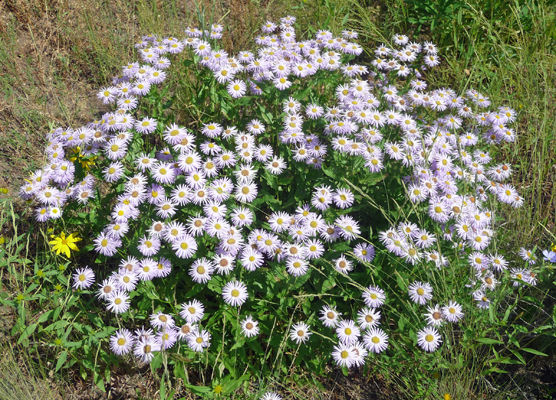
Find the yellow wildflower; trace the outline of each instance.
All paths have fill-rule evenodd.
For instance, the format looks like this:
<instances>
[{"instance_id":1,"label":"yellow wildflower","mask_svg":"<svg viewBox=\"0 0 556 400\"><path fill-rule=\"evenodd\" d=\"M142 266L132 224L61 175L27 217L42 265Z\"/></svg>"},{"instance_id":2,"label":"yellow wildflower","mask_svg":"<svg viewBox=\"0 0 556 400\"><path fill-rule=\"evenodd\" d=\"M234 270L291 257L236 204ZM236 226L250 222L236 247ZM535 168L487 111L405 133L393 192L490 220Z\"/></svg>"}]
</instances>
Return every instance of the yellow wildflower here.
<instances>
[{"instance_id":1,"label":"yellow wildflower","mask_svg":"<svg viewBox=\"0 0 556 400\"><path fill-rule=\"evenodd\" d=\"M83 239L74 236L74 232L66 238L65 234L66 233L62 232L59 237L52 236L54 240L50 241L49 244L53 246L52 251L56 251L57 256L62 252L65 253L66 257L70 258L70 250L78 251L78 247L74 243L80 241Z\"/></svg>"},{"instance_id":2,"label":"yellow wildflower","mask_svg":"<svg viewBox=\"0 0 556 400\"><path fill-rule=\"evenodd\" d=\"M95 162L97 158L97 156L93 156L87 157L81 152L81 149L82 148L78 147L73 150L74 154L69 160L73 162L77 160L81 164L83 169L89 171L91 167L95 165Z\"/></svg>"}]
</instances>

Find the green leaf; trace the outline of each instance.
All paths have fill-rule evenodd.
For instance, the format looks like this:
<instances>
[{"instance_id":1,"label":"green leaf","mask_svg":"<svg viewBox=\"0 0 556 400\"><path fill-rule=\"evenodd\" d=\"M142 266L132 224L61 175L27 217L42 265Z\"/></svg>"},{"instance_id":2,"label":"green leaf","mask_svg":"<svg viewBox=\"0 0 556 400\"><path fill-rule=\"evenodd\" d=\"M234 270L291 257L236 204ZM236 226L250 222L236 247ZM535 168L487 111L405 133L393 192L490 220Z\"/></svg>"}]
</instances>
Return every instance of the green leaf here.
<instances>
[{"instance_id":1,"label":"green leaf","mask_svg":"<svg viewBox=\"0 0 556 400\"><path fill-rule=\"evenodd\" d=\"M161 379L160 389L159 392L160 398L166 400L166 390L165 379Z\"/></svg>"},{"instance_id":2,"label":"green leaf","mask_svg":"<svg viewBox=\"0 0 556 400\"><path fill-rule=\"evenodd\" d=\"M403 292L406 292L407 290L407 284L403 277L398 273L396 271L396 280L398 284L398 285Z\"/></svg>"},{"instance_id":3,"label":"green leaf","mask_svg":"<svg viewBox=\"0 0 556 400\"><path fill-rule=\"evenodd\" d=\"M238 106L244 106L248 105L252 98L251 96L244 96L236 100L235 101L235 105Z\"/></svg>"},{"instance_id":4,"label":"green leaf","mask_svg":"<svg viewBox=\"0 0 556 400\"><path fill-rule=\"evenodd\" d=\"M68 353L67 351L63 351L58 359L55 369L55 373L56 372L60 369L67 359Z\"/></svg>"},{"instance_id":5,"label":"green leaf","mask_svg":"<svg viewBox=\"0 0 556 400\"><path fill-rule=\"evenodd\" d=\"M532 354L533 354L541 356L545 356L547 357L548 355L544 353L534 349L530 348L522 348L521 350L528 352Z\"/></svg>"},{"instance_id":6,"label":"green leaf","mask_svg":"<svg viewBox=\"0 0 556 400\"><path fill-rule=\"evenodd\" d=\"M521 364L525 365L526 363L526 362L522 355L518 352L514 350L510 349L509 349L516 357L521 363Z\"/></svg>"},{"instance_id":7,"label":"green leaf","mask_svg":"<svg viewBox=\"0 0 556 400\"><path fill-rule=\"evenodd\" d=\"M253 350L257 355L262 356L264 355L264 352L258 340L250 340L246 342L247 346Z\"/></svg>"},{"instance_id":8,"label":"green leaf","mask_svg":"<svg viewBox=\"0 0 556 400\"><path fill-rule=\"evenodd\" d=\"M480 338L476 340L484 344L504 344L503 342L498 340L487 338Z\"/></svg>"},{"instance_id":9,"label":"green leaf","mask_svg":"<svg viewBox=\"0 0 556 400\"><path fill-rule=\"evenodd\" d=\"M202 396L203 394L207 394L212 392L211 388L210 387L202 386L196 386L188 384L183 384L188 388L195 394Z\"/></svg>"},{"instance_id":10,"label":"green leaf","mask_svg":"<svg viewBox=\"0 0 556 400\"><path fill-rule=\"evenodd\" d=\"M18 344L20 344L31 335L33 334L33 333L36 329L38 325L38 324L35 323L28 326L27 327L22 334L18 341Z\"/></svg>"},{"instance_id":11,"label":"green leaf","mask_svg":"<svg viewBox=\"0 0 556 400\"><path fill-rule=\"evenodd\" d=\"M337 176L335 172L333 170L329 169L326 169L323 165L322 170L322 171L328 176L335 180L337 180Z\"/></svg>"},{"instance_id":12,"label":"green leaf","mask_svg":"<svg viewBox=\"0 0 556 400\"><path fill-rule=\"evenodd\" d=\"M250 376L250 374L245 374L240 377L236 380L232 381L230 384L225 386L224 390L226 394L232 393L234 391L240 386L243 381L249 380Z\"/></svg>"},{"instance_id":13,"label":"green leaf","mask_svg":"<svg viewBox=\"0 0 556 400\"><path fill-rule=\"evenodd\" d=\"M105 386L104 384L104 380L100 374L99 374L95 371L93 374L93 378L96 385L101 391L106 392Z\"/></svg>"},{"instance_id":14,"label":"green leaf","mask_svg":"<svg viewBox=\"0 0 556 400\"><path fill-rule=\"evenodd\" d=\"M346 14L343 19L341 25L344 26L345 26L349 17L349 13L346 13Z\"/></svg>"},{"instance_id":15,"label":"green leaf","mask_svg":"<svg viewBox=\"0 0 556 400\"><path fill-rule=\"evenodd\" d=\"M499 373L507 373L509 372L500 369L496 367L485 370L485 371L482 372L482 375L489 375L489 374L494 372Z\"/></svg>"}]
</instances>

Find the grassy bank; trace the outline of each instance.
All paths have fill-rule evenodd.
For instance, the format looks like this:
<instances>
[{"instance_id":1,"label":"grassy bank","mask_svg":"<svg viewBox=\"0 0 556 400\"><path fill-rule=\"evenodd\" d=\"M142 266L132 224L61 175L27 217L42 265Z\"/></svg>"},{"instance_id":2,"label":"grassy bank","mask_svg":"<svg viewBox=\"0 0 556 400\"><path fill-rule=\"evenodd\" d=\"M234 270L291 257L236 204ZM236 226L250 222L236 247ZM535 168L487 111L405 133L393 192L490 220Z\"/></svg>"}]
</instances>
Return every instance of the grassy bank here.
<instances>
[{"instance_id":1,"label":"grassy bank","mask_svg":"<svg viewBox=\"0 0 556 400\"><path fill-rule=\"evenodd\" d=\"M299 2L234 0L219 2L138 1L86 2L76 0L43 2L6 0L0 3L0 58L7 61L0 64L0 184L10 190L7 194L0 194L2 245L0 251L2 299L14 299L19 294L25 296L27 316L15 315L13 309L4 305L1 349L10 355L0 365L0 394L7 398L109 398L98 390L99 372L113 398L161 398L160 375L141 365L117 365L112 371L84 372L76 365L60 369L54 360L65 352L56 343L55 327L44 334L39 352L27 354L34 345L34 332L23 326L12 327L18 318L37 329L41 315L58 307L57 303L71 300L44 293L45 300L34 295L42 288L36 273L43 270L52 278L62 273L45 244L49 234L33 223L23 201L17 199L17 191L29 172L44 165L44 134L53 127L80 126L96 118L108 109L95 97L99 87L108 85L124 64L137 58L133 45L145 33L180 36L185 27L198 25L199 16L226 25L223 46L232 54L249 47L261 24L268 19L275 21L287 14L296 15L303 35L314 34L305 27L329 29L338 34L345 28L356 30L367 53L360 58L369 62L376 43L389 43L394 32L440 44L442 63L450 67L431 71L429 79L437 87L452 87L460 94L473 87L489 95L493 103L519 110L517 143L501 145L494 156L513 165L514 171L511 182L527 200L522 208L498 212L496 224L504 234L503 244L511 254L523 246L545 248L555 241L556 199L556 24L555 7L547 2L526 2L522 5L493 2L468 1L459 3L397 0L392 2L343 0L337 2L313 0ZM351 373L346 377L338 369L328 366L328 379L316 379L291 368L281 382L271 382L290 398L373 398L378 391L386 398L421 395L426 398L427 387L409 387L414 381L397 374L369 377ZM552 375L544 375L554 364L554 353L542 360L532 354L527 361L528 373L508 364L513 379L491 377L476 379L473 373L484 370L482 354L473 354L471 364L438 376L438 390L452 393L453 398L504 398L508 392L517 388L525 393L545 394ZM549 311L527 316L532 331L547 325L546 332L555 332L551 313L556 295L552 283L540 287L534 306ZM554 342L551 333L533 345L544 352ZM173 388L176 396L194 397L182 381ZM34 280L37 285L30 292L24 283ZM258 381L242 385L255 387ZM192 116L183 113L184 122ZM21 341L21 330L27 336Z\"/></svg>"}]
</instances>

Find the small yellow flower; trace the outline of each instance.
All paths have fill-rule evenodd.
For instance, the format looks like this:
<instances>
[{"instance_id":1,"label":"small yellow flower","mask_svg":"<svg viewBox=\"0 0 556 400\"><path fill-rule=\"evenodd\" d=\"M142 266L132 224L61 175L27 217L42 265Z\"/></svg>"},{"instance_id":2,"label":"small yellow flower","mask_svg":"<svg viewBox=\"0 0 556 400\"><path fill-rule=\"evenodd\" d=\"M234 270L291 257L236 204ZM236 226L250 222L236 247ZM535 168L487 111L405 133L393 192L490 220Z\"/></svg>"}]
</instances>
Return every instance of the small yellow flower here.
<instances>
[{"instance_id":1,"label":"small yellow flower","mask_svg":"<svg viewBox=\"0 0 556 400\"><path fill-rule=\"evenodd\" d=\"M89 171L91 167L95 165L95 161L99 157L95 156L88 157L83 154L80 147L78 147L73 150L74 154L69 160L73 162L77 160L82 165L83 169Z\"/></svg>"},{"instance_id":2,"label":"small yellow flower","mask_svg":"<svg viewBox=\"0 0 556 400\"><path fill-rule=\"evenodd\" d=\"M2 236L0 236L0 245L3 245L5 242L5 238Z\"/></svg>"},{"instance_id":3,"label":"small yellow flower","mask_svg":"<svg viewBox=\"0 0 556 400\"><path fill-rule=\"evenodd\" d=\"M217 385L214 389L214 393L217 393L218 394L222 392L223 388L221 385Z\"/></svg>"},{"instance_id":4,"label":"small yellow flower","mask_svg":"<svg viewBox=\"0 0 556 400\"><path fill-rule=\"evenodd\" d=\"M37 271L36 275L39 277L43 277L44 275L44 271L41 269Z\"/></svg>"},{"instance_id":5,"label":"small yellow flower","mask_svg":"<svg viewBox=\"0 0 556 400\"><path fill-rule=\"evenodd\" d=\"M556 244L552 243L551 246L551 250L554 252L556 252Z\"/></svg>"},{"instance_id":6,"label":"small yellow flower","mask_svg":"<svg viewBox=\"0 0 556 400\"><path fill-rule=\"evenodd\" d=\"M66 233L62 232L59 237L54 237L54 239L48 243L53 246L52 251L56 251L57 256L62 252L69 258L71 253L70 250L78 251L78 247L74 243L80 241L83 239L74 236L74 232L66 238L65 234Z\"/></svg>"},{"instance_id":7,"label":"small yellow flower","mask_svg":"<svg viewBox=\"0 0 556 400\"><path fill-rule=\"evenodd\" d=\"M450 394L446 393L445 395L444 393L444 400L452 400L452 396Z\"/></svg>"}]
</instances>

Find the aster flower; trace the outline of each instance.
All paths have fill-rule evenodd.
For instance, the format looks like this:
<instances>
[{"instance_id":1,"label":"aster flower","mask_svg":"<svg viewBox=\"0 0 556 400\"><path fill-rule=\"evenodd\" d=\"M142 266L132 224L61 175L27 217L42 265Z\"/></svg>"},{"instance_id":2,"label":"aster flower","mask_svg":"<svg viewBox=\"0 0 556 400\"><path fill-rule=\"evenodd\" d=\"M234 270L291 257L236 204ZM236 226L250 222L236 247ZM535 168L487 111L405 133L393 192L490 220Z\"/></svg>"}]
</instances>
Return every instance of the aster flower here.
<instances>
[{"instance_id":1,"label":"aster flower","mask_svg":"<svg viewBox=\"0 0 556 400\"><path fill-rule=\"evenodd\" d=\"M204 314L204 307L202 303L195 299L187 303L183 303L181 306L182 309L179 314L183 318L189 323L191 324L195 323L199 321L203 318Z\"/></svg>"},{"instance_id":2,"label":"aster flower","mask_svg":"<svg viewBox=\"0 0 556 400\"><path fill-rule=\"evenodd\" d=\"M228 304L235 306L239 306L243 304L248 298L247 287L241 282L235 281L231 281L224 286L222 290L223 300Z\"/></svg>"},{"instance_id":3,"label":"aster flower","mask_svg":"<svg viewBox=\"0 0 556 400\"><path fill-rule=\"evenodd\" d=\"M350 320L343 320L338 322L336 326L336 333L340 341L341 342L350 345L354 344L358 339L360 335L360 329L356 326L354 321Z\"/></svg>"},{"instance_id":4,"label":"aster flower","mask_svg":"<svg viewBox=\"0 0 556 400\"><path fill-rule=\"evenodd\" d=\"M131 350L135 342L135 339L130 331L126 329L121 329L116 331L114 335L110 337L110 347L113 352L117 355L121 356L122 355L128 354Z\"/></svg>"},{"instance_id":5,"label":"aster flower","mask_svg":"<svg viewBox=\"0 0 556 400\"><path fill-rule=\"evenodd\" d=\"M312 197L311 202L312 205L320 211L324 211L329 208L333 200L333 196L329 193L322 194L322 193L315 192Z\"/></svg>"},{"instance_id":6,"label":"aster flower","mask_svg":"<svg viewBox=\"0 0 556 400\"><path fill-rule=\"evenodd\" d=\"M309 339L312 334L309 330L310 326L302 322L301 323L295 324L294 324L290 330L290 336L291 340L295 342L297 344L304 343Z\"/></svg>"},{"instance_id":7,"label":"aster flower","mask_svg":"<svg viewBox=\"0 0 556 400\"><path fill-rule=\"evenodd\" d=\"M214 257L213 261L215 266L216 272L220 275L228 275L235 267L234 263L234 259L231 255L225 254L219 254Z\"/></svg>"},{"instance_id":8,"label":"aster flower","mask_svg":"<svg viewBox=\"0 0 556 400\"><path fill-rule=\"evenodd\" d=\"M350 368L354 362L355 355L352 351L351 346L345 343L340 342L340 345L335 345L333 349L332 356L335 362L341 367L345 367Z\"/></svg>"},{"instance_id":9,"label":"aster flower","mask_svg":"<svg viewBox=\"0 0 556 400\"><path fill-rule=\"evenodd\" d=\"M177 330L172 328L168 328L157 332L156 339L160 344L162 350L166 350L172 348L177 341L178 337Z\"/></svg>"},{"instance_id":10,"label":"aster flower","mask_svg":"<svg viewBox=\"0 0 556 400\"><path fill-rule=\"evenodd\" d=\"M384 304L385 297L384 291L377 286L371 286L363 292L363 298L365 303L368 307L377 308Z\"/></svg>"},{"instance_id":11,"label":"aster flower","mask_svg":"<svg viewBox=\"0 0 556 400\"><path fill-rule=\"evenodd\" d=\"M253 337L258 335L259 331L258 322L254 320L253 319L251 315L249 315L241 322L242 332L242 334L246 336L248 338Z\"/></svg>"},{"instance_id":12,"label":"aster flower","mask_svg":"<svg viewBox=\"0 0 556 400\"><path fill-rule=\"evenodd\" d=\"M339 217L335 220L335 225L340 228L339 234L346 240L350 240L356 238L361 232L359 228L359 224L352 218L346 215Z\"/></svg>"},{"instance_id":13,"label":"aster flower","mask_svg":"<svg viewBox=\"0 0 556 400\"><path fill-rule=\"evenodd\" d=\"M241 257L241 261L245 269L249 271L254 271L258 268L261 267L264 262L264 257L259 251L255 250L250 246L246 246L243 252Z\"/></svg>"},{"instance_id":14,"label":"aster flower","mask_svg":"<svg viewBox=\"0 0 556 400\"><path fill-rule=\"evenodd\" d=\"M256 184L253 182L245 182L247 183L242 183L236 186L235 193L236 200L243 203L247 203L251 202L256 198L258 190Z\"/></svg>"},{"instance_id":15,"label":"aster flower","mask_svg":"<svg viewBox=\"0 0 556 400\"><path fill-rule=\"evenodd\" d=\"M320 311L321 317L319 317L319 321L320 319L326 327L332 328L337 326L341 315L342 314L338 312L333 308L329 306L324 306L322 310Z\"/></svg>"},{"instance_id":16,"label":"aster flower","mask_svg":"<svg viewBox=\"0 0 556 400\"><path fill-rule=\"evenodd\" d=\"M277 175L281 174L287 166L286 162L280 157L276 157L275 155L266 165L265 163L265 168L272 174Z\"/></svg>"},{"instance_id":17,"label":"aster flower","mask_svg":"<svg viewBox=\"0 0 556 400\"><path fill-rule=\"evenodd\" d=\"M95 250L101 254L107 256L113 256L117 251L117 249L122 243L120 239L110 237L103 233L101 233L93 242L95 245Z\"/></svg>"},{"instance_id":18,"label":"aster flower","mask_svg":"<svg viewBox=\"0 0 556 400\"><path fill-rule=\"evenodd\" d=\"M234 98L238 98L244 96L246 92L246 84L241 80L233 80L235 81L230 81L227 86L227 90L230 95Z\"/></svg>"},{"instance_id":19,"label":"aster flower","mask_svg":"<svg viewBox=\"0 0 556 400\"><path fill-rule=\"evenodd\" d=\"M361 329L367 329L372 328L379 324L379 321L381 316L380 312L373 308L362 308L358 313L358 317L357 321Z\"/></svg>"},{"instance_id":20,"label":"aster flower","mask_svg":"<svg viewBox=\"0 0 556 400\"><path fill-rule=\"evenodd\" d=\"M441 337L436 328L432 327L426 327L422 329L417 333L418 345L424 350L428 352L432 352L436 350L440 345L442 341Z\"/></svg>"},{"instance_id":21,"label":"aster flower","mask_svg":"<svg viewBox=\"0 0 556 400\"><path fill-rule=\"evenodd\" d=\"M411 300L418 304L424 305L428 300L432 299L432 291L433 291L432 287L429 283L425 282L426 283L418 282L413 282L409 287L409 295Z\"/></svg>"},{"instance_id":22,"label":"aster flower","mask_svg":"<svg viewBox=\"0 0 556 400\"><path fill-rule=\"evenodd\" d=\"M374 258L375 254L375 250L373 245L371 244L364 244L360 243L355 246L354 250L353 250L356 257L360 260L364 262L371 262Z\"/></svg>"},{"instance_id":23,"label":"aster flower","mask_svg":"<svg viewBox=\"0 0 556 400\"><path fill-rule=\"evenodd\" d=\"M137 273L139 279L145 281L153 279L155 277L157 264L156 261L151 258L145 258L141 260L138 268L134 271Z\"/></svg>"},{"instance_id":24,"label":"aster flower","mask_svg":"<svg viewBox=\"0 0 556 400\"><path fill-rule=\"evenodd\" d=\"M353 264L351 260L346 259L344 255L342 254L339 258L334 261L334 266L337 271L341 273L346 274L352 270L353 268Z\"/></svg>"},{"instance_id":25,"label":"aster flower","mask_svg":"<svg viewBox=\"0 0 556 400\"><path fill-rule=\"evenodd\" d=\"M155 269L154 274L153 272L154 277L161 278L168 276L171 272L172 271L172 267L171 263L168 259L161 257L158 262Z\"/></svg>"},{"instance_id":26,"label":"aster flower","mask_svg":"<svg viewBox=\"0 0 556 400\"><path fill-rule=\"evenodd\" d=\"M151 238L145 236L139 240L139 244L138 249L141 254L145 256L152 256L158 253L161 245L160 241L157 237Z\"/></svg>"},{"instance_id":27,"label":"aster flower","mask_svg":"<svg viewBox=\"0 0 556 400\"><path fill-rule=\"evenodd\" d=\"M117 92L117 88L113 87L104 87L106 88L102 88L97 94L97 97L101 100L102 100L104 104L108 104L113 103L116 99Z\"/></svg>"},{"instance_id":28,"label":"aster flower","mask_svg":"<svg viewBox=\"0 0 556 400\"><path fill-rule=\"evenodd\" d=\"M160 351L161 347L160 343L153 337L151 338L145 338L137 340L135 344L134 355L141 361L145 363L149 362L155 357L153 352Z\"/></svg>"},{"instance_id":29,"label":"aster flower","mask_svg":"<svg viewBox=\"0 0 556 400\"><path fill-rule=\"evenodd\" d=\"M478 302L477 306L482 309L488 309L490 305L490 300L487 298L485 293L481 290L476 290L478 291L473 292L473 296L474 300Z\"/></svg>"},{"instance_id":30,"label":"aster flower","mask_svg":"<svg viewBox=\"0 0 556 400\"><path fill-rule=\"evenodd\" d=\"M119 314L126 312L129 308L129 295L125 292L120 290L116 290L111 292L109 296L106 298L107 302L106 306L108 310L113 312Z\"/></svg>"},{"instance_id":31,"label":"aster flower","mask_svg":"<svg viewBox=\"0 0 556 400\"><path fill-rule=\"evenodd\" d=\"M99 299L102 299L106 300L110 295L111 297L112 293L118 289L117 281L113 279L115 278L109 277L111 278L105 279L100 285L99 283L99 288L97 292L97 297L99 297Z\"/></svg>"},{"instance_id":32,"label":"aster flower","mask_svg":"<svg viewBox=\"0 0 556 400\"><path fill-rule=\"evenodd\" d=\"M366 348L371 352L375 353L379 353L385 350L388 346L388 335L382 330L378 328L370 328L363 336L363 342Z\"/></svg>"},{"instance_id":33,"label":"aster flower","mask_svg":"<svg viewBox=\"0 0 556 400\"><path fill-rule=\"evenodd\" d=\"M319 239L312 239L306 242L306 257L309 259L316 259L320 257L324 254L324 247Z\"/></svg>"},{"instance_id":34,"label":"aster flower","mask_svg":"<svg viewBox=\"0 0 556 400\"><path fill-rule=\"evenodd\" d=\"M175 325L174 319L169 315L161 312L157 312L157 313L151 315L150 318L151 325L155 328L157 328L161 330L165 330L167 328L173 328Z\"/></svg>"},{"instance_id":35,"label":"aster flower","mask_svg":"<svg viewBox=\"0 0 556 400\"><path fill-rule=\"evenodd\" d=\"M73 276L74 283L73 287L77 289L86 289L93 285L95 277L94 272L89 268L81 268L77 269Z\"/></svg>"},{"instance_id":36,"label":"aster flower","mask_svg":"<svg viewBox=\"0 0 556 400\"><path fill-rule=\"evenodd\" d=\"M239 207L233 210L231 217L232 217L232 223L239 227L252 225L254 218L252 211L247 208L243 207Z\"/></svg>"},{"instance_id":37,"label":"aster flower","mask_svg":"<svg viewBox=\"0 0 556 400\"><path fill-rule=\"evenodd\" d=\"M533 251L528 249L522 248L520 248L519 252L519 256L523 258L522 259L532 265L534 265L536 262L536 257Z\"/></svg>"},{"instance_id":38,"label":"aster flower","mask_svg":"<svg viewBox=\"0 0 556 400\"><path fill-rule=\"evenodd\" d=\"M464 314L462 311L462 307L457 302L451 301L446 306L442 307L442 316L448 321L454 323L458 322L462 317L463 319Z\"/></svg>"},{"instance_id":39,"label":"aster flower","mask_svg":"<svg viewBox=\"0 0 556 400\"><path fill-rule=\"evenodd\" d=\"M127 271L125 268L121 272L115 275L117 289L129 292L135 289L139 279L136 273L131 271Z\"/></svg>"},{"instance_id":40,"label":"aster flower","mask_svg":"<svg viewBox=\"0 0 556 400\"><path fill-rule=\"evenodd\" d=\"M433 307L427 307L427 312L428 313L424 314L428 324L431 326L440 326L444 322L444 318L443 314L440 309L440 307L437 303L437 305Z\"/></svg>"},{"instance_id":41,"label":"aster flower","mask_svg":"<svg viewBox=\"0 0 556 400\"><path fill-rule=\"evenodd\" d=\"M343 189L341 188L336 190L335 194L333 196L333 200L334 202L338 207L343 209L348 208L352 205L354 200L354 196L351 191L347 190L349 189Z\"/></svg>"},{"instance_id":42,"label":"aster flower","mask_svg":"<svg viewBox=\"0 0 556 400\"><path fill-rule=\"evenodd\" d=\"M298 277L306 274L309 268L309 264L304 260L300 258L296 258L292 257L287 260L286 264L286 268L287 272L293 276Z\"/></svg>"},{"instance_id":43,"label":"aster flower","mask_svg":"<svg viewBox=\"0 0 556 400\"><path fill-rule=\"evenodd\" d=\"M194 238L186 234L183 235L183 236L176 238L175 242L172 244L172 248L175 252L176 256L180 258L188 258L192 257L195 253L197 249L197 244Z\"/></svg>"},{"instance_id":44,"label":"aster flower","mask_svg":"<svg viewBox=\"0 0 556 400\"><path fill-rule=\"evenodd\" d=\"M206 283L211 279L211 275L214 271L214 267L213 263L209 260L205 258L202 258L195 261L191 266L189 273L193 280L198 283Z\"/></svg>"},{"instance_id":45,"label":"aster flower","mask_svg":"<svg viewBox=\"0 0 556 400\"><path fill-rule=\"evenodd\" d=\"M198 329L196 324L185 323L180 327L179 328L177 332L177 338L182 341L187 340L187 337L197 329Z\"/></svg>"},{"instance_id":46,"label":"aster flower","mask_svg":"<svg viewBox=\"0 0 556 400\"><path fill-rule=\"evenodd\" d=\"M266 392L261 398L261 400L282 400L282 397L276 393L274 392Z\"/></svg>"}]
</instances>

